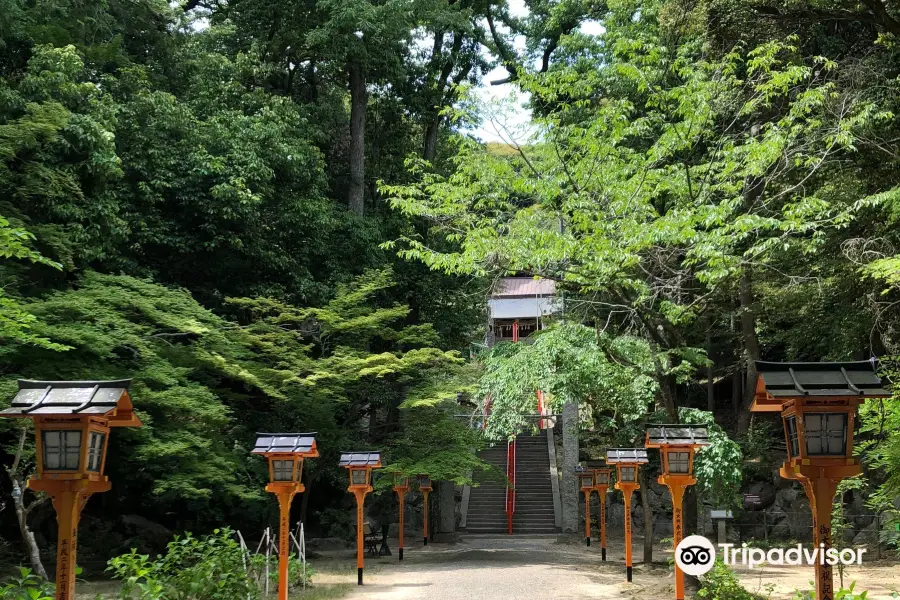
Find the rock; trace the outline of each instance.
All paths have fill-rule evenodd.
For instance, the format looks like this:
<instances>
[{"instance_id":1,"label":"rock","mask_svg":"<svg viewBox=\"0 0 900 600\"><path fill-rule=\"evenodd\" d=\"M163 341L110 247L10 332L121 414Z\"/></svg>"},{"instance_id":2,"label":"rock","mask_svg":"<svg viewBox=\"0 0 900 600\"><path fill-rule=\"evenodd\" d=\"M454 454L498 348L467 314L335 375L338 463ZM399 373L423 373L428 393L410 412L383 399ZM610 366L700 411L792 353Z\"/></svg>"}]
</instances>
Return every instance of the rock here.
<instances>
[{"instance_id":1,"label":"rock","mask_svg":"<svg viewBox=\"0 0 900 600\"><path fill-rule=\"evenodd\" d=\"M746 494L753 494L759 496L760 500L760 504L755 509L756 511L770 507L775 502L776 494L776 488L774 484L760 481L757 481L750 484L750 486L743 492Z\"/></svg>"},{"instance_id":2,"label":"rock","mask_svg":"<svg viewBox=\"0 0 900 600\"><path fill-rule=\"evenodd\" d=\"M791 485L791 487L780 489L776 494L776 503L785 510L790 508L799 497L801 490Z\"/></svg>"},{"instance_id":3,"label":"rock","mask_svg":"<svg viewBox=\"0 0 900 600\"><path fill-rule=\"evenodd\" d=\"M873 547L878 542L879 531L874 519L870 524L853 537L852 544L854 546L862 546Z\"/></svg>"},{"instance_id":4,"label":"rock","mask_svg":"<svg viewBox=\"0 0 900 600\"><path fill-rule=\"evenodd\" d=\"M157 550L163 549L172 540L173 535L172 531L162 525L140 516L131 514L133 515L122 515L119 522L123 525L124 533L129 539L129 543L134 545L139 548L145 548Z\"/></svg>"},{"instance_id":5,"label":"rock","mask_svg":"<svg viewBox=\"0 0 900 600\"><path fill-rule=\"evenodd\" d=\"M789 519L783 519L772 527L770 534L772 539L786 541L792 539L793 537Z\"/></svg>"},{"instance_id":6,"label":"rock","mask_svg":"<svg viewBox=\"0 0 900 600\"><path fill-rule=\"evenodd\" d=\"M347 541L339 538L308 538L305 543L307 548L314 551L336 551L346 549L349 545Z\"/></svg>"}]
</instances>

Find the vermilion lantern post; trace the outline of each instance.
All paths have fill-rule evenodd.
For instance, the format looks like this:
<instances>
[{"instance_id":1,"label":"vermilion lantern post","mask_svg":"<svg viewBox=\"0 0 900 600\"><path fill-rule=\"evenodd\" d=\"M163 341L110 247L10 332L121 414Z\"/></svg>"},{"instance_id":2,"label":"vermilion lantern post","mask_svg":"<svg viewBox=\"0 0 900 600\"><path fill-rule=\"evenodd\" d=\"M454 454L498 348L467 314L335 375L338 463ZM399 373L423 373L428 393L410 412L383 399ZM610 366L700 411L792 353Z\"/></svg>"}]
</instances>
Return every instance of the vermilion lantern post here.
<instances>
[{"instance_id":1,"label":"vermilion lantern post","mask_svg":"<svg viewBox=\"0 0 900 600\"><path fill-rule=\"evenodd\" d=\"M606 537L606 499L611 473L611 469L603 467L598 468L594 468L595 489L598 493L600 510L599 515L599 524L601 548L601 555L602 561L606 561L606 552L607 548Z\"/></svg>"},{"instance_id":2,"label":"vermilion lantern post","mask_svg":"<svg viewBox=\"0 0 900 600\"><path fill-rule=\"evenodd\" d=\"M398 495L399 511L399 531L398 535L399 551L399 560L402 561L404 556L404 510L405 496L409 489L409 477L395 472L393 490Z\"/></svg>"},{"instance_id":3,"label":"vermilion lantern post","mask_svg":"<svg viewBox=\"0 0 900 600\"><path fill-rule=\"evenodd\" d=\"M590 516L591 518L590 503L591 496L595 486L594 474L593 471L587 471L582 467L576 467L580 484L580 487L585 499L585 511L584 515L585 523L585 540L586 546L590 546L591 539Z\"/></svg>"},{"instance_id":4,"label":"vermilion lantern post","mask_svg":"<svg viewBox=\"0 0 900 600\"><path fill-rule=\"evenodd\" d=\"M660 449L662 457L662 473L658 478L659 483L669 488L673 504L673 549L683 540L683 497L686 488L696 483L693 473L693 464L694 454L697 449L710 444L707 427L680 425L661 425L647 429L645 447ZM684 600L684 573L675 562L675 600Z\"/></svg>"},{"instance_id":5,"label":"vermilion lantern post","mask_svg":"<svg viewBox=\"0 0 900 600\"><path fill-rule=\"evenodd\" d=\"M418 479L419 485L423 495L423 517L424 521L423 528L423 539L424 545L427 545L429 534L429 495L433 489L430 477L426 474L419 474Z\"/></svg>"},{"instance_id":6,"label":"vermilion lantern post","mask_svg":"<svg viewBox=\"0 0 900 600\"><path fill-rule=\"evenodd\" d=\"M355 495L357 506L357 551L358 585L363 585L364 553L364 506L365 496L372 491L372 470L382 466L379 452L345 452L341 454L339 466L347 468L350 476L350 484L347 490Z\"/></svg>"},{"instance_id":7,"label":"vermilion lantern post","mask_svg":"<svg viewBox=\"0 0 900 600\"><path fill-rule=\"evenodd\" d=\"M259 433L252 453L268 458L270 481L265 490L276 495L279 505L279 536L278 540L279 560L279 600L288 600L290 539L290 508L294 495L302 492L306 489L301 482L304 458L318 458L318 453L314 433Z\"/></svg>"},{"instance_id":8,"label":"vermilion lantern post","mask_svg":"<svg viewBox=\"0 0 900 600\"><path fill-rule=\"evenodd\" d=\"M58 524L56 582L56 600L75 600L77 530L82 510L91 494L108 491L112 485L104 473L110 427L141 427L141 422L134 414L128 389L132 380L100 381L44 381L18 380L19 390L12 402L11 407L0 412L0 416L14 418L32 418L35 426L37 471L27 482L28 489L49 494L57 514Z\"/></svg>"},{"instance_id":9,"label":"vermilion lantern post","mask_svg":"<svg viewBox=\"0 0 900 600\"><path fill-rule=\"evenodd\" d=\"M885 398L891 395L876 374L877 363L872 361L824 363L778 363L757 361L756 394L751 408L752 412L781 412L789 456L780 470L782 477L799 481L807 494L813 514L815 548L824 551L831 548L831 515L837 486L842 479L860 474L862 469L852 454L855 416L857 407L868 398ZM818 560L815 566L816 600L834 600L833 567Z\"/></svg>"},{"instance_id":10,"label":"vermilion lantern post","mask_svg":"<svg viewBox=\"0 0 900 600\"><path fill-rule=\"evenodd\" d=\"M640 448L631 449L607 449L607 464L615 465L617 470L617 481L614 487L623 492L625 508L625 544L626 580L631 583L633 575L632 550L632 533L631 500L634 491L640 489L638 476L640 466L648 462L646 449Z\"/></svg>"}]
</instances>

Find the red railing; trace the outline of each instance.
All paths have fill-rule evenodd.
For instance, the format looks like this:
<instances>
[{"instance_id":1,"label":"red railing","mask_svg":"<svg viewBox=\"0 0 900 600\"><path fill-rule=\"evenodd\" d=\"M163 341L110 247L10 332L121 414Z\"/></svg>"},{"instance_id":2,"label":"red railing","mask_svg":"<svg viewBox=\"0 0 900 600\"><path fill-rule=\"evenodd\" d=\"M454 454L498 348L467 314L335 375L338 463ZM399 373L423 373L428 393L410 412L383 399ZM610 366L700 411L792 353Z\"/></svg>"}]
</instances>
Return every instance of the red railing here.
<instances>
[{"instance_id":1,"label":"red railing","mask_svg":"<svg viewBox=\"0 0 900 600\"><path fill-rule=\"evenodd\" d=\"M515 510L516 463L516 441L512 440L508 442L507 461L507 476L509 483L506 492L506 512L508 523L508 532L511 536L513 532L513 517Z\"/></svg>"}]
</instances>

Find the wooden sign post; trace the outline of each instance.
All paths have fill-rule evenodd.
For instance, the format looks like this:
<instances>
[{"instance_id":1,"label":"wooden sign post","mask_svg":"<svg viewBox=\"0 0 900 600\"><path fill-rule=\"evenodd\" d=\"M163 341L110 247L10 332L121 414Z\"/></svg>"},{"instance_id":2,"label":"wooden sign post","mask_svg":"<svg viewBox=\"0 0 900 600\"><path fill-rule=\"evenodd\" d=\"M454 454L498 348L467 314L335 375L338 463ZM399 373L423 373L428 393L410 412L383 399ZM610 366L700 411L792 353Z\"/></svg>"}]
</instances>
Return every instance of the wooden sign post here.
<instances>
[{"instance_id":1,"label":"wooden sign post","mask_svg":"<svg viewBox=\"0 0 900 600\"><path fill-rule=\"evenodd\" d=\"M279 583L278 600L288 600L289 586L290 528L290 510L293 498L297 494L306 490L302 482L303 458L315 458L319 456L316 446L315 433L258 433L256 443L251 453L264 456L268 459L270 481L265 490L275 495L279 504L279 533L278 540L279 562Z\"/></svg>"},{"instance_id":2,"label":"wooden sign post","mask_svg":"<svg viewBox=\"0 0 900 600\"><path fill-rule=\"evenodd\" d=\"M347 468L350 476L350 484L347 490L354 494L356 501L357 555L358 585L363 585L364 558L364 506L365 496L374 489L371 484L371 471L382 466L379 452L345 452L341 454L339 466Z\"/></svg>"},{"instance_id":3,"label":"wooden sign post","mask_svg":"<svg viewBox=\"0 0 900 600\"><path fill-rule=\"evenodd\" d=\"M692 473L695 450L710 444L707 427L680 425L661 425L648 429L645 445L648 448L659 448L662 455L662 473L658 478L659 483L669 488L673 505L673 550L677 548L683 538L683 500L685 489L697 482ZM684 573L675 561L675 600L684 600L685 595L684 584Z\"/></svg>"},{"instance_id":4,"label":"wooden sign post","mask_svg":"<svg viewBox=\"0 0 900 600\"><path fill-rule=\"evenodd\" d=\"M639 448L631 449L608 449L606 462L611 465L615 464L617 471L617 481L615 485L615 489L622 491L625 505L625 514L624 518L625 530L625 545L626 581L631 582L633 577L632 546L632 529L631 506L633 492L640 489L638 476L640 466L648 462L646 449Z\"/></svg>"},{"instance_id":5,"label":"wooden sign post","mask_svg":"<svg viewBox=\"0 0 900 600\"><path fill-rule=\"evenodd\" d=\"M858 475L862 469L853 455L854 420L857 407L868 398L889 398L891 394L877 377L877 363L869 361L830 363L777 363L757 361L756 392L751 412L781 412L788 456L780 471L782 477L799 481L807 494L813 515L815 550L826 551L831 548L831 516L836 488L841 479ZM815 566L816 600L834 600L833 567L818 560Z\"/></svg>"},{"instance_id":6,"label":"wooden sign post","mask_svg":"<svg viewBox=\"0 0 900 600\"><path fill-rule=\"evenodd\" d=\"M18 380L19 389L9 408L0 412L0 416L12 418L32 418L35 426L37 471L27 482L27 489L50 495L58 521L56 584L55 600L74 600L77 552L77 531L81 513L91 494L111 490L111 483L105 474L106 458L110 428L142 426L134 413L128 390L131 380L101 381L44 381Z\"/></svg>"}]
</instances>

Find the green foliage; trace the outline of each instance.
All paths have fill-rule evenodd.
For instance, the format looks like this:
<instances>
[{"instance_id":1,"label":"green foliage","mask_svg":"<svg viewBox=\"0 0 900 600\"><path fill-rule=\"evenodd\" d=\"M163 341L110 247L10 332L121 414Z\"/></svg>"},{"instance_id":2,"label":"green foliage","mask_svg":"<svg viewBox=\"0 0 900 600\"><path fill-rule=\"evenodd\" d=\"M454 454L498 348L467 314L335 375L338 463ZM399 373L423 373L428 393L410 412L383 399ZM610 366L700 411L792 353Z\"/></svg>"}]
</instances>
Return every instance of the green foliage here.
<instances>
[{"instance_id":1,"label":"green foliage","mask_svg":"<svg viewBox=\"0 0 900 600\"><path fill-rule=\"evenodd\" d=\"M195 538L189 532L169 543L165 554L154 560L133 550L129 553L110 560L108 569L115 578L124 582L119 598L141 600L232 600L236 598L259 598L259 589L244 564L245 556L232 531L225 529L201 538Z\"/></svg>"},{"instance_id":2,"label":"green foliage","mask_svg":"<svg viewBox=\"0 0 900 600\"><path fill-rule=\"evenodd\" d=\"M701 585L697 593L697 597L709 600L756 600L755 596L746 590L740 583L733 571L719 559L716 559L714 566L706 575L700 577Z\"/></svg>"},{"instance_id":3,"label":"green foliage","mask_svg":"<svg viewBox=\"0 0 900 600\"><path fill-rule=\"evenodd\" d=\"M679 414L681 423L706 425L708 429L710 445L699 450L694 461L694 471L701 493L716 506L738 507L739 503L739 493L743 478L743 455L740 445L729 437L722 427L716 424L712 414L706 411L682 408Z\"/></svg>"},{"instance_id":4,"label":"green foliage","mask_svg":"<svg viewBox=\"0 0 900 600\"><path fill-rule=\"evenodd\" d=\"M835 591L834 600L866 600L868 593L867 591L855 592L856 582L852 582L848 588L841 588ZM812 600L817 596L813 585L813 589L807 590L796 590L794 597L795 600Z\"/></svg>"},{"instance_id":5,"label":"green foliage","mask_svg":"<svg viewBox=\"0 0 900 600\"><path fill-rule=\"evenodd\" d=\"M566 401L579 401L595 413L593 421L598 422L604 431L612 432L621 427L627 428L643 418L657 390L651 372L649 347L640 340L624 336L615 338L599 335L591 328L575 324L560 324L535 334L533 344L499 344L481 357L485 369L476 394L484 403L489 397L491 414L486 433L489 438L500 439L517 434L526 423L521 415L534 414L535 390L542 390L548 407L558 412Z\"/></svg>"},{"instance_id":6,"label":"green foliage","mask_svg":"<svg viewBox=\"0 0 900 600\"><path fill-rule=\"evenodd\" d=\"M55 586L51 583L36 575L29 568L19 567L19 574L0 584L0 599L5 600L53 600L55 592Z\"/></svg>"}]
</instances>

